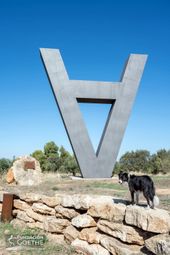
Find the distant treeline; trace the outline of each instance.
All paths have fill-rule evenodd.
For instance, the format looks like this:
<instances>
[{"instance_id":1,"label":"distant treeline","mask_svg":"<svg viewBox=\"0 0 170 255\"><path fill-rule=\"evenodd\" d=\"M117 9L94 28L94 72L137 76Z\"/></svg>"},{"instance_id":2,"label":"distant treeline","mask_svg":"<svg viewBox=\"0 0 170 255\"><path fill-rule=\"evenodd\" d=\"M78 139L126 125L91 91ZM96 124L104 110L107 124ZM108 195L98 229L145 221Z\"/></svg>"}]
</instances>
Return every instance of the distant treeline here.
<instances>
[{"instance_id":1,"label":"distant treeline","mask_svg":"<svg viewBox=\"0 0 170 255\"><path fill-rule=\"evenodd\" d=\"M125 153L116 164L113 173L117 173L121 171L132 172L141 172L149 174L156 174L160 173L165 174L170 173L170 150L160 149L162 150L157 151L157 153L153 154L146 150L139 150L128 152Z\"/></svg>"},{"instance_id":2,"label":"distant treeline","mask_svg":"<svg viewBox=\"0 0 170 255\"><path fill-rule=\"evenodd\" d=\"M163 174L170 173L170 150L160 149L157 153L153 154L146 150L138 150L125 153L116 164L113 171L113 175L121 171L132 172L141 172L149 174L156 174L161 173ZM80 170L74 156L70 154L67 150L65 150L63 146L59 147L55 144L56 143L52 141L45 144L43 150L38 150L34 151L31 155L39 161L41 166L42 171L47 172L71 173L76 176L76 173L80 173ZM6 171L12 166L13 160L2 158L0 161L0 173L4 173Z\"/></svg>"}]
</instances>

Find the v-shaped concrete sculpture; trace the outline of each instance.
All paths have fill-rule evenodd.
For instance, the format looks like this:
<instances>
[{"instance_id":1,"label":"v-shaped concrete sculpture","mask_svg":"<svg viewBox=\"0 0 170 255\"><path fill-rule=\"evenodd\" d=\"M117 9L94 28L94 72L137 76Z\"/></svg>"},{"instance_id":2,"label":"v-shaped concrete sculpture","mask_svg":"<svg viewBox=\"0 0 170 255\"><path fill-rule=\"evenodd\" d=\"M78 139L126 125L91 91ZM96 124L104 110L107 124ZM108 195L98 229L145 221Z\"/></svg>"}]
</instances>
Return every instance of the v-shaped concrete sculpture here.
<instances>
[{"instance_id":1,"label":"v-shaped concrete sculpture","mask_svg":"<svg viewBox=\"0 0 170 255\"><path fill-rule=\"evenodd\" d=\"M120 82L113 83L113 82L88 81L76 80L69 80L65 67L58 49L40 49L41 54L52 88L57 103L71 144L81 171L83 177L90 178L96 178L111 177L125 129L127 125L128 120L139 84L144 68L147 57L147 55L143 55L131 54L128 60ZM95 153L79 108L78 102L103 103L111 103L112 105L99 145L96 153Z\"/></svg>"}]
</instances>

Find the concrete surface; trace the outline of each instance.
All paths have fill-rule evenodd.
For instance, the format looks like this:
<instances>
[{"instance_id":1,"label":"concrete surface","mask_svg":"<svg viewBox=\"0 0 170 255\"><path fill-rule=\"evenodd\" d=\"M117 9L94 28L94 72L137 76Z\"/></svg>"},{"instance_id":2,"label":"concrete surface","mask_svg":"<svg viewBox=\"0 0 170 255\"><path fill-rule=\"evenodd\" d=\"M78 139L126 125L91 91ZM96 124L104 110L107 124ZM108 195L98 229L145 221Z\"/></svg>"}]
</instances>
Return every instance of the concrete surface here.
<instances>
[{"instance_id":1,"label":"concrete surface","mask_svg":"<svg viewBox=\"0 0 170 255\"><path fill-rule=\"evenodd\" d=\"M50 83L63 121L71 144L81 171L83 177L88 178L110 178L114 167L121 143L127 124L128 120L142 75L147 57L147 55L130 54L120 82L83 81L81 80L69 80L62 58L58 49L40 49L41 55ZM98 148L96 154L95 152L87 131L81 112L79 108L78 102L105 103L111 103L112 105Z\"/></svg>"}]
</instances>

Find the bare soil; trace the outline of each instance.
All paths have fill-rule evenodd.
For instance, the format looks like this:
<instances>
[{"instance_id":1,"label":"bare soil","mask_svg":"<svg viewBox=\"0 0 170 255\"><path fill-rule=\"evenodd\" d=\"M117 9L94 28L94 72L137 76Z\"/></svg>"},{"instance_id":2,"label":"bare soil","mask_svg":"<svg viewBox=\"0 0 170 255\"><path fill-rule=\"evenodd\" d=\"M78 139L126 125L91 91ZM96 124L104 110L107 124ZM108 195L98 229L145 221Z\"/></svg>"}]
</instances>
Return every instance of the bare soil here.
<instances>
[{"instance_id":1,"label":"bare soil","mask_svg":"<svg viewBox=\"0 0 170 255\"><path fill-rule=\"evenodd\" d=\"M0 190L7 191L13 193L18 193L19 191L28 192L33 192L47 195L52 196L58 193L73 194L89 194L106 195L110 195L114 197L118 197L126 200L130 200L130 195L127 184L119 185L117 175L109 179L91 179L73 178L72 176L62 175L59 179L59 174L53 173L44 173L43 176L43 180L40 185L32 186L19 186L14 183L12 184L7 184L5 180L5 175L0 181ZM160 175L156 176L151 176L155 184L156 192L160 199L160 203L159 208L166 209L170 211L170 175ZM145 202L145 200L142 195L140 201Z\"/></svg>"}]
</instances>

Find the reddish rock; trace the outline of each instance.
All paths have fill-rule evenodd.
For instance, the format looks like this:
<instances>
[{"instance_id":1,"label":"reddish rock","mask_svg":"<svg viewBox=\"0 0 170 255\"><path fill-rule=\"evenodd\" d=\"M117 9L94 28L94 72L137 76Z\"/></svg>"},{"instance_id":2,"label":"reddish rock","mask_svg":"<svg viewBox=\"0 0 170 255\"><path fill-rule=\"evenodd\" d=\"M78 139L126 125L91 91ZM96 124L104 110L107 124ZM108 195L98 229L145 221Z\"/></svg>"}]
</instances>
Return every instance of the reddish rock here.
<instances>
[{"instance_id":1,"label":"reddish rock","mask_svg":"<svg viewBox=\"0 0 170 255\"><path fill-rule=\"evenodd\" d=\"M15 181L14 176L14 174L11 168L10 168L7 173L6 178L7 183L9 183L9 184L14 182Z\"/></svg>"}]
</instances>

